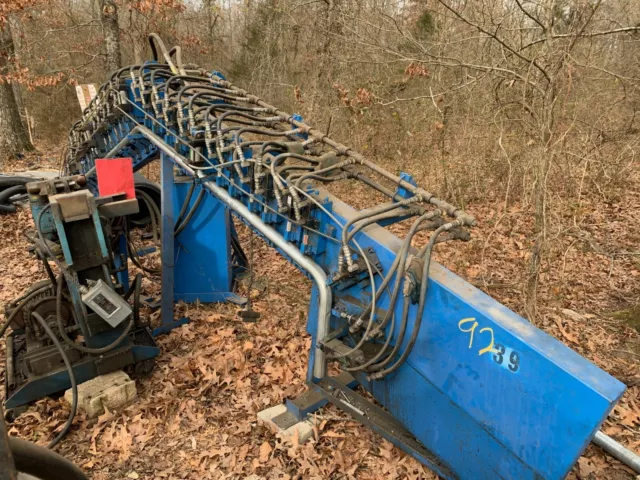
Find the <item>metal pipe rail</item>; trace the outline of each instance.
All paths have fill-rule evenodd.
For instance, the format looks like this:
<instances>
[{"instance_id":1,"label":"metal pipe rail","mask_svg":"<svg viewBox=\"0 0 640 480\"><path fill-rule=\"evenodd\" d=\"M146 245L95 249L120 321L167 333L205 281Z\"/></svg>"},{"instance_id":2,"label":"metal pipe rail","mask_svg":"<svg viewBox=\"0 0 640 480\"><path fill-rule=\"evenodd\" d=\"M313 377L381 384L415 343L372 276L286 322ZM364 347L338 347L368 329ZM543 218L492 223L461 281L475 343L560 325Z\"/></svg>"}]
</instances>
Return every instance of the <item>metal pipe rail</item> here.
<instances>
[{"instance_id":1,"label":"metal pipe rail","mask_svg":"<svg viewBox=\"0 0 640 480\"><path fill-rule=\"evenodd\" d=\"M179 166L185 173L202 180L204 186L240 218L278 248L285 252L298 266L307 272L314 281L319 293L318 336L323 339L329 332L329 324L331 312L332 296L331 288L327 284L327 276L324 270L292 244L286 241L283 236L264 222L241 202L230 196L226 190L218 186L214 182L206 180L206 176L201 172L197 172L190 167L187 160L147 128L140 125L131 130L130 135L141 134ZM318 378L323 378L326 374L326 361L325 354L321 348L317 348L313 368L314 375ZM105 158L114 156L131 141L127 137L111 150Z\"/></svg>"}]
</instances>

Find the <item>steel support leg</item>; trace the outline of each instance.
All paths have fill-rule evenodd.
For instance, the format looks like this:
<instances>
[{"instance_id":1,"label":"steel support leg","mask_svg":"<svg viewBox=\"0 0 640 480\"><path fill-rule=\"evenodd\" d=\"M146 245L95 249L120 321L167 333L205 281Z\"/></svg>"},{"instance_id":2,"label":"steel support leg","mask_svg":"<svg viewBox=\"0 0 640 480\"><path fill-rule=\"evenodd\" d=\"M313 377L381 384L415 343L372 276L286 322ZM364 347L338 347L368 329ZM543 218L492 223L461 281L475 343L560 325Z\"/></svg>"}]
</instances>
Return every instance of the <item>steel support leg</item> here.
<instances>
[{"instance_id":1,"label":"steel support leg","mask_svg":"<svg viewBox=\"0 0 640 480\"><path fill-rule=\"evenodd\" d=\"M153 330L153 336L165 333L190 321L186 318L174 321L174 276L175 272L174 239L174 227L175 223L173 199L174 193L174 164L168 156L161 153L161 183L162 187L161 206L161 237L162 249L161 253L162 271L161 314L161 325Z\"/></svg>"}]
</instances>

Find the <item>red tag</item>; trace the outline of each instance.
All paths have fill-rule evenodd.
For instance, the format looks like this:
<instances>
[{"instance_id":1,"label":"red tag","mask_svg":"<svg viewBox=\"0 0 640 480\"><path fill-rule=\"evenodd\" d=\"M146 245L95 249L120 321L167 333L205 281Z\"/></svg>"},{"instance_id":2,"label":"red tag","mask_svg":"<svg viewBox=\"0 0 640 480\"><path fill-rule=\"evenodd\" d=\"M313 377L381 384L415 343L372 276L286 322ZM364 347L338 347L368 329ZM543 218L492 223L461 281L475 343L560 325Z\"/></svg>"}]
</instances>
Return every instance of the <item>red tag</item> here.
<instances>
[{"instance_id":1,"label":"red tag","mask_svg":"<svg viewBox=\"0 0 640 480\"><path fill-rule=\"evenodd\" d=\"M127 199L135 199L135 186L133 173L132 158L110 158L108 159L97 159L95 163L98 182L99 196L108 196L121 193L125 193Z\"/></svg>"}]
</instances>

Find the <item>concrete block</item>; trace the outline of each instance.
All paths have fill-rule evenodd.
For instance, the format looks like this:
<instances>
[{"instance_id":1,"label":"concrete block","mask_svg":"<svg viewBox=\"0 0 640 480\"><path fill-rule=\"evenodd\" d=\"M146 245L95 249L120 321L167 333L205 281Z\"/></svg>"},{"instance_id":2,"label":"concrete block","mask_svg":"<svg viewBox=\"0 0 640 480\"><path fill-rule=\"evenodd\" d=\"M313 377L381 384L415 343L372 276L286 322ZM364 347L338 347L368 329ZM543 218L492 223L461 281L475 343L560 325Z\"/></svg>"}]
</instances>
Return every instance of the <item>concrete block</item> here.
<instances>
[{"instance_id":1,"label":"concrete block","mask_svg":"<svg viewBox=\"0 0 640 480\"><path fill-rule=\"evenodd\" d=\"M294 425L285 430L282 435L287 438L293 438L297 429L298 433L298 443L300 444L304 443L308 440L313 437L313 429L312 424L310 420L305 420Z\"/></svg>"},{"instance_id":2,"label":"concrete block","mask_svg":"<svg viewBox=\"0 0 640 480\"><path fill-rule=\"evenodd\" d=\"M127 404L137 397L137 392L135 383L124 371L115 371L95 378L78 385L78 409L85 412L90 419L103 413L105 407L110 410L116 409ZM65 400L71 404L72 400L72 391L70 389L65 392Z\"/></svg>"},{"instance_id":3,"label":"concrete block","mask_svg":"<svg viewBox=\"0 0 640 480\"><path fill-rule=\"evenodd\" d=\"M274 418L286 412L287 410L286 406L284 404L274 406L259 412L257 415L259 422L268 426L272 432L285 438L293 438L297 429L298 433L298 442L301 444L310 439L313 435L313 423L309 420L302 421L286 429L281 428L273 422Z\"/></svg>"},{"instance_id":4,"label":"concrete block","mask_svg":"<svg viewBox=\"0 0 640 480\"><path fill-rule=\"evenodd\" d=\"M286 406L283 404L271 407L259 412L257 415L259 421L268 425L274 425L272 419L286 412L287 410Z\"/></svg>"}]
</instances>

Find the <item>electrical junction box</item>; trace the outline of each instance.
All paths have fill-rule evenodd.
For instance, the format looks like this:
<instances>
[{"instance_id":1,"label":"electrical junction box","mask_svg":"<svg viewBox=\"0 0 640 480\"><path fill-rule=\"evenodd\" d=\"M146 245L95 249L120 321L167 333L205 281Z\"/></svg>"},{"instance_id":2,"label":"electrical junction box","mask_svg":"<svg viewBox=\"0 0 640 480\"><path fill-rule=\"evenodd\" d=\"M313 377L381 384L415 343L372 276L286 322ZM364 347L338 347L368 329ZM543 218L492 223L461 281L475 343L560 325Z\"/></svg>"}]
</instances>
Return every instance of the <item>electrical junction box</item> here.
<instances>
[{"instance_id":1,"label":"electrical junction box","mask_svg":"<svg viewBox=\"0 0 640 480\"><path fill-rule=\"evenodd\" d=\"M81 287L82 301L110 325L115 328L127 318L132 312L130 305L102 280L93 282L87 287Z\"/></svg>"}]
</instances>

